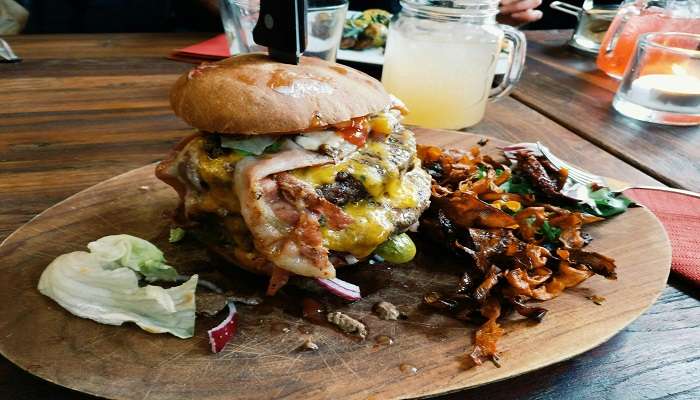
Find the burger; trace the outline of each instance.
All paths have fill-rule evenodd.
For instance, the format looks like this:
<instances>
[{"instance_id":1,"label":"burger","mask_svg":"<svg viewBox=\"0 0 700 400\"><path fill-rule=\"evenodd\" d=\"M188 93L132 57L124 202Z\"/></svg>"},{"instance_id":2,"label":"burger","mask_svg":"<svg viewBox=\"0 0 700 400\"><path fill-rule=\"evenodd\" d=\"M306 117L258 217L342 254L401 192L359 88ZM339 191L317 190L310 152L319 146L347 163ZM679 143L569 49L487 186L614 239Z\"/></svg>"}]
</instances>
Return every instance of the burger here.
<instances>
[{"instance_id":1,"label":"burger","mask_svg":"<svg viewBox=\"0 0 700 400\"><path fill-rule=\"evenodd\" d=\"M197 131L178 144L156 170L157 177L174 188L182 199L175 218L205 245L241 268L271 276L267 291L271 296L294 275L325 280L334 280L338 268L370 257L388 243L394 248L407 240L404 232L414 225L429 203L431 178L421 167L413 134L399 123L406 107L387 93L379 82L365 74L347 67L313 58L302 57L298 65L277 63L263 54L247 54L200 65L179 78L171 91L170 100L174 112Z\"/></svg>"}]
</instances>

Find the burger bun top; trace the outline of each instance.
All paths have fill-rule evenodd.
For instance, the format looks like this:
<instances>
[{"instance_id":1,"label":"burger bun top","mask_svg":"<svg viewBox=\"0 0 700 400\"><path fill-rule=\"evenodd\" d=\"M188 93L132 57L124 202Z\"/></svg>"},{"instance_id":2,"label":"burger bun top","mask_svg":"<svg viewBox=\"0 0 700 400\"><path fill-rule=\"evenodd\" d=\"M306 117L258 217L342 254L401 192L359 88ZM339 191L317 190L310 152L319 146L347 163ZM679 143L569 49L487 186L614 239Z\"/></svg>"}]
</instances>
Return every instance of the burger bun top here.
<instances>
[{"instance_id":1,"label":"burger bun top","mask_svg":"<svg viewBox=\"0 0 700 400\"><path fill-rule=\"evenodd\" d=\"M235 56L215 63L204 63L179 78L170 92L171 105L176 114L193 127L203 131L227 134L275 134L295 133L338 123L384 110L391 105L390 97L379 82L370 76L346 66L327 62L316 58L302 57L298 65L275 62L262 52Z\"/></svg>"}]
</instances>

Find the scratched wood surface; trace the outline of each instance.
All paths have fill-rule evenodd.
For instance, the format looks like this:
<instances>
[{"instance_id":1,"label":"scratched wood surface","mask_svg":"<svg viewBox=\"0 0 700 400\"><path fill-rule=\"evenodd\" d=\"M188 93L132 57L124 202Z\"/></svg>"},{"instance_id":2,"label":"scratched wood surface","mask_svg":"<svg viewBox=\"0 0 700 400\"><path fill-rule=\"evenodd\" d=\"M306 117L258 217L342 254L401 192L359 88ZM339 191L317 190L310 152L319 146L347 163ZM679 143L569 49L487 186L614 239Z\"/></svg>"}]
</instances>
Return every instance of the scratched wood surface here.
<instances>
[{"instance_id":1,"label":"scratched wood surface","mask_svg":"<svg viewBox=\"0 0 700 400\"><path fill-rule=\"evenodd\" d=\"M204 274L211 263L206 254L167 243L168 213L178 202L174 191L154 178L152 164L96 185L47 210L11 235L0 248L0 304L15 304L0 309L0 352L22 368L49 381L84 392L111 398L172 398L225 399L234 394L238 399L263 399L283 397L294 399L346 398L351 399L384 399L429 396L501 380L573 357L606 341L649 307L664 289L670 266L670 248L662 227L651 213L639 207L589 230L596 238L592 248L617 259L619 279L615 282L596 277L545 305L551 310L544 322L534 325L521 318L506 322L507 333L501 343L503 368L488 364L465 371L460 358L470 343L474 327L438 314L422 305L422 294L435 290L443 291L457 283L460 265L419 241L420 254L411 265L389 268L365 266L345 271L344 279L377 283L362 300L349 305L337 303L332 307L365 322L370 333L366 341L356 341L324 325L316 325L292 310L302 298L283 294L284 302L271 299L258 306L240 306L240 327L236 338L221 354L210 354L205 331L216 324L215 319L200 319L195 339L183 340L164 335L150 335L132 326L109 327L74 317L34 289L43 268L58 254L84 249L86 242L108 234L126 233L152 240L160 246L174 265ZM421 130L418 141L450 147L470 148L481 137L459 132ZM404 321L383 321L372 315L371 306L381 299L392 302L409 317ZM318 352L302 352L297 349L307 338L320 345ZM386 334L395 341L393 345L377 344L373 339ZM594 293L607 299L603 305L597 305L586 298ZM496 146L504 143L492 139L486 151L497 155ZM625 240L624 232L636 231L637 241ZM407 365L417 368L417 373L406 373Z\"/></svg>"},{"instance_id":2,"label":"scratched wood surface","mask_svg":"<svg viewBox=\"0 0 700 400\"><path fill-rule=\"evenodd\" d=\"M19 64L0 64L0 241L43 210L81 190L111 177L158 160L189 128L172 114L167 103L167 90L178 75L191 66L163 58L169 51L208 38L209 34L165 34L31 35L5 38L25 60ZM647 312L603 345L567 361L499 383L495 383L439 397L445 399L579 398L584 399L617 398L696 398L700 388L700 306L697 290L672 277L662 296ZM507 98L489 105L485 120L469 131L482 135L514 142L540 140L558 154L597 173L639 184L660 184L658 180L639 170L654 172L654 164L637 164L628 156L595 141L589 141L576 127L557 120L549 107L560 109L558 104L532 108L519 100ZM86 399L92 397L51 384L23 371L0 356L0 399ZM564 36L557 32L527 32L531 42L550 37L552 47ZM686 169L667 174L665 169L654 175L668 184L676 177L700 173ZM585 101L587 93L573 92L563 102ZM565 64L577 58L572 54L559 56L551 65ZM521 85L542 78L536 74L526 74ZM586 124L588 117L583 112L579 121ZM674 159L674 151L667 151L665 157ZM538 57L535 47L531 47L531 57ZM678 135L681 140L692 135Z\"/></svg>"}]
</instances>

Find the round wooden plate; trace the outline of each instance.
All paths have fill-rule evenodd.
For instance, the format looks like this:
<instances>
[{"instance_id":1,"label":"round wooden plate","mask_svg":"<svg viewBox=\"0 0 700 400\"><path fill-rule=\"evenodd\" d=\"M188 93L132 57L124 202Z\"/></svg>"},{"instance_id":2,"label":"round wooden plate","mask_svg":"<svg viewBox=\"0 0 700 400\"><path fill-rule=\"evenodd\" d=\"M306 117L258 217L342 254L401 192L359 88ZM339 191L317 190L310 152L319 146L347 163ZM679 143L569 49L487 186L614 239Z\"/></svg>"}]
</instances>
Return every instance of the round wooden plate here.
<instances>
[{"instance_id":1,"label":"round wooden plate","mask_svg":"<svg viewBox=\"0 0 700 400\"><path fill-rule=\"evenodd\" d=\"M469 348L475 327L426 310L420 303L423 293L453 286L460 267L428 247L422 247L414 263L397 268L367 267L349 273L377 284L363 300L339 309L364 321L371 333L366 341L356 341L328 327L311 325L279 302L254 306L240 306L241 322L236 338L220 354L211 354L205 331L215 325L216 319L198 318L196 336L185 341L166 334L149 334L131 325L107 326L73 316L35 290L40 274L51 260L62 253L85 249L86 243L108 234L129 233L155 242L177 268L206 263L190 245L169 245L166 240L169 221L165 215L177 205L176 193L154 177L152 164L96 185L52 207L13 233L0 247L0 353L19 366L44 379L77 390L110 398L160 399L171 398L221 399L316 398L386 399L430 396L512 377L575 356L606 341L649 307L663 290L669 271L672 251L662 226L650 212L640 207L588 229L595 239L591 247L617 260L619 280L613 282L596 276L544 305L550 311L542 323L534 325L518 318L505 322L506 333L499 345L503 352L500 369L489 363L464 371L461 356ZM418 136L420 142L453 147L471 147L479 138L468 134L440 131L422 131ZM409 316L405 321L382 321L371 313L371 306L380 299L392 302ZM300 352L297 347L309 337L321 348L315 352ZM386 334L395 340L393 345L376 344L374 337ZM494 154L502 143L492 139L485 148ZM601 306L586 297L594 294L607 298ZM417 367L417 373L410 372L403 364Z\"/></svg>"}]
</instances>

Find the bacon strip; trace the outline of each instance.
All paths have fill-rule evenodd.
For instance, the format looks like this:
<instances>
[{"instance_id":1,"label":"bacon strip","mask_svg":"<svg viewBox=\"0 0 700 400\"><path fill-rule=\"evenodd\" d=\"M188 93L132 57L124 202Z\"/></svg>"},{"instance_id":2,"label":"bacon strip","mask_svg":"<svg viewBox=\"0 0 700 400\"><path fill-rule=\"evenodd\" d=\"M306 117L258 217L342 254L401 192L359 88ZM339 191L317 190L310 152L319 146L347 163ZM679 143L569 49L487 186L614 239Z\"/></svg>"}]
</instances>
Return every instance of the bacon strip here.
<instances>
[{"instance_id":1,"label":"bacon strip","mask_svg":"<svg viewBox=\"0 0 700 400\"><path fill-rule=\"evenodd\" d=\"M333 161L330 157L299 149L291 149L260 158L247 157L237 163L234 175L234 188L241 205L241 213L251 231L255 248L270 261L280 268L295 274L326 279L335 277L335 270L328 258L328 250L323 246L320 230L319 218L322 214L328 221L336 226L347 226L352 220L339 208L324 200L303 183L291 175L283 172L299 168L325 164Z\"/></svg>"},{"instance_id":2,"label":"bacon strip","mask_svg":"<svg viewBox=\"0 0 700 400\"><path fill-rule=\"evenodd\" d=\"M320 214L324 215L327 219L329 226L335 229L343 229L352 223L353 219L343 212L341 208L322 197L308 184L300 180L288 173L285 172L274 175L280 190L288 202L296 205L298 209L306 208Z\"/></svg>"},{"instance_id":3,"label":"bacon strip","mask_svg":"<svg viewBox=\"0 0 700 400\"><path fill-rule=\"evenodd\" d=\"M282 287L288 282L290 275L291 274L287 271L278 267L273 267L266 293L269 296L274 296L278 290Z\"/></svg>"}]
</instances>

